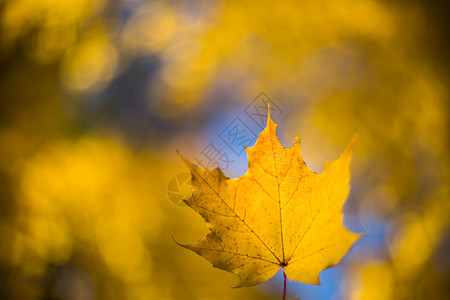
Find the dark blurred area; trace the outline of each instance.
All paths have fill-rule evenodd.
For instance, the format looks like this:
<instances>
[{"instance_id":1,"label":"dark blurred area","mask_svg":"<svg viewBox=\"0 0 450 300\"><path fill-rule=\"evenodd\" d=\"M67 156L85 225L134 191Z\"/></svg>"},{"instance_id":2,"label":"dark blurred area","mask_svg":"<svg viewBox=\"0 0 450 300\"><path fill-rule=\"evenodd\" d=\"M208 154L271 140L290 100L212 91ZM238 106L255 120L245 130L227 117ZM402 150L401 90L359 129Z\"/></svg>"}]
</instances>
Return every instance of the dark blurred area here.
<instances>
[{"instance_id":1,"label":"dark blurred area","mask_svg":"<svg viewBox=\"0 0 450 300\"><path fill-rule=\"evenodd\" d=\"M450 299L450 142L450 36L449 1L282 1L246 1L43 0L0 0L0 299L60 299L77 300L104 299L281 299L280 276L255 288L231 289L233 276L211 267L207 261L177 246L173 241L193 242L207 231L200 217L187 208L175 206L167 196L167 185L174 176L186 171L176 154L176 148L191 160L237 116L250 123L243 111L262 90L284 111L277 134L288 147L299 133L306 163L321 173L324 162L337 157L357 129L359 137L352 167L352 190L344 209L346 226L356 232L366 231L341 264L324 272L320 288L289 281L289 296L304 299ZM245 171L245 157L229 152L236 164L224 173L234 176Z\"/></svg>"}]
</instances>

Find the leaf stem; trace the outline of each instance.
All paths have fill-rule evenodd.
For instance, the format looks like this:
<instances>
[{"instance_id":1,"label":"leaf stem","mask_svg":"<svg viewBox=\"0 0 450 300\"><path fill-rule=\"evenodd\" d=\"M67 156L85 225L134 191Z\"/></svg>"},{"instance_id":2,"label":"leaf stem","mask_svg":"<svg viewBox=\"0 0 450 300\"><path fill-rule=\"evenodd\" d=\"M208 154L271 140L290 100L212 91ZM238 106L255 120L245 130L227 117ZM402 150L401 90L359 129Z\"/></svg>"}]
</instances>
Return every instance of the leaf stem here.
<instances>
[{"instance_id":1,"label":"leaf stem","mask_svg":"<svg viewBox=\"0 0 450 300\"><path fill-rule=\"evenodd\" d=\"M283 277L284 275L283 284L283 296L282 300L286 300L286 275L284 271L284 267L283 269Z\"/></svg>"}]
</instances>

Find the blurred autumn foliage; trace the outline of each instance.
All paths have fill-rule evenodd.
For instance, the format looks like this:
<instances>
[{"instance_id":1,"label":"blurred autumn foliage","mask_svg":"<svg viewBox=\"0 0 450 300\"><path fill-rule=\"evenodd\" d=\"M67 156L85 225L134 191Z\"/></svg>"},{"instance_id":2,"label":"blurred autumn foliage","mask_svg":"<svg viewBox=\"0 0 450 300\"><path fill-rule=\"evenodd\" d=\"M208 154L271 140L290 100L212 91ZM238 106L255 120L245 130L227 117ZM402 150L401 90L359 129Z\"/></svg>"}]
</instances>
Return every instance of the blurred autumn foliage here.
<instances>
[{"instance_id":1,"label":"blurred autumn foliage","mask_svg":"<svg viewBox=\"0 0 450 300\"><path fill-rule=\"evenodd\" d=\"M297 132L302 139L303 156L312 169L320 172L326 159L336 158L357 129L359 137L352 169L352 190L344 210L348 229L366 234L344 259L345 263L324 272L323 286L317 288L289 281L290 296L305 299L448 299L450 295L450 223L449 79L450 62L448 8L447 2L354 0L318 1L240 1L48 0L0 0L0 299L279 299L281 291L279 277L255 288L231 289L233 276L213 268L206 261L174 245L172 235L182 242L194 242L207 231L198 214L173 204L167 197L167 185L173 176L186 171L174 150L179 148L190 158L263 89L286 111L277 134L290 147Z\"/></svg>"}]
</instances>

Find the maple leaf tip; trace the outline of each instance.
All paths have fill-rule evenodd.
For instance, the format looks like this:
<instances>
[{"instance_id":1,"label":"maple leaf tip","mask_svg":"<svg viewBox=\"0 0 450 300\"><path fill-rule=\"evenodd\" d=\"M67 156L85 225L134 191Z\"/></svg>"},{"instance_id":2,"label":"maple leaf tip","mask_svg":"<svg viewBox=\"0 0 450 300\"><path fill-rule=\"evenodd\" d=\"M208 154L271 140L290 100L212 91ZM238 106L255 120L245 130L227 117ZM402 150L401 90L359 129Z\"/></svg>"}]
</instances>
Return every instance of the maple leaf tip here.
<instances>
[{"instance_id":1,"label":"maple leaf tip","mask_svg":"<svg viewBox=\"0 0 450 300\"><path fill-rule=\"evenodd\" d=\"M172 239L177 245L185 247L184 246L184 245L176 241L173 235L174 234L170 234Z\"/></svg>"},{"instance_id":2,"label":"maple leaf tip","mask_svg":"<svg viewBox=\"0 0 450 300\"><path fill-rule=\"evenodd\" d=\"M194 164L183 156L177 149L177 153L180 158L185 165L190 169L194 167Z\"/></svg>"},{"instance_id":3,"label":"maple leaf tip","mask_svg":"<svg viewBox=\"0 0 450 300\"><path fill-rule=\"evenodd\" d=\"M184 162L186 166L186 162L187 160L177 149L177 154L183 162L183 164Z\"/></svg>"},{"instance_id":4,"label":"maple leaf tip","mask_svg":"<svg viewBox=\"0 0 450 300\"><path fill-rule=\"evenodd\" d=\"M174 242L178 245L186 249L194 251L192 247L191 246L187 244L183 244L176 241L172 234L171 233L171 237Z\"/></svg>"},{"instance_id":5,"label":"maple leaf tip","mask_svg":"<svg viewBox=\"0 0 450 300\"><path fill-rule=\"evenodd\" d=\"M295 144L299 144L301 148L301 140L298 134L297 134L295 138Z\"/></svg>"},{"instance_id":6,"label":"maple leaf tip","mask_svg":"<svg viewBox=\"0 0 450 300\"><path fill-rule=\"evenodd\" d=\"M344 152L345 153L349 153L351 155L355 146L358 136L358 134L359 133L355 132L352 139Z\"/></svg>"},{"instance_id":7,"label":"maple leaf tip","mask_svg":"<svg viewBox=\"0 0 450 300\"><path fill-rule=\"evenodd\" d=\"M358 136L359 135L355 132L352 139L349 143L345 149L341 154L338 160L347 161L349 164L351 161L353 152L356 142Z\"/></svg>"},{"instance_id":8,"label":"maple leaf tip","mask_svg":"<svg viewBox=\"0 0 450 300\"><path fill-rule=\"evenodd\" d=\"M267 102L268 110L267 121L266 128L268 128L271 123L275 124L276 127L277 124L275 122L274 123L271 117L271 113L270 104L271 103Z\"/></svg>"}]
</instances>

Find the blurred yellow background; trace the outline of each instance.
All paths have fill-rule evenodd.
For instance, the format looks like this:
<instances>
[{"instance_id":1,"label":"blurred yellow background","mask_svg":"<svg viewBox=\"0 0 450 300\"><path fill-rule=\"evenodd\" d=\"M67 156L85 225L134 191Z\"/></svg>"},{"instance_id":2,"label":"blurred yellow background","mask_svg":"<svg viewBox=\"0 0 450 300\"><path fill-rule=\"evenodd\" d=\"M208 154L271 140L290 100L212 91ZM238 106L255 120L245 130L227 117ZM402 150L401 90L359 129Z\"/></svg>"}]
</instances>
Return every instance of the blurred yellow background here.
<instances>
[{"instance_id":1,"label":"blurred yellow background","mask_svg":"<svg viewBox=\"0 0 450 300\"><path fill-rule=\"evenodd\" d=\"M217 142L220 132L237 116L252 124L243 111L262 90L282 109L277 132L286 147L292 145L297 132L302 140L304 159L318 173L326 160L336 159L356 131L359 135L352 167L352 190L344 209L348 229L365 233L339 266L324 271L320 288L289 281L287 294L296 299L450 299L450 199L449 102L450 39L446 2L353 0L316 1L196 0L191 1L97 0L0 0L0 299L59 299L78 300L101 299L281 299L281 276L254 288L232 289L233 275L213 268L206 260L176 245L173 240L192 243L206 234L205 225L196 213L169 200L167 187L173 177L187 171L176 155L176 148L192 161L212 139ZM246 172L246 158L222 146L234 163L225 173L234 178Z\"/></svg>"}]
</instances>

